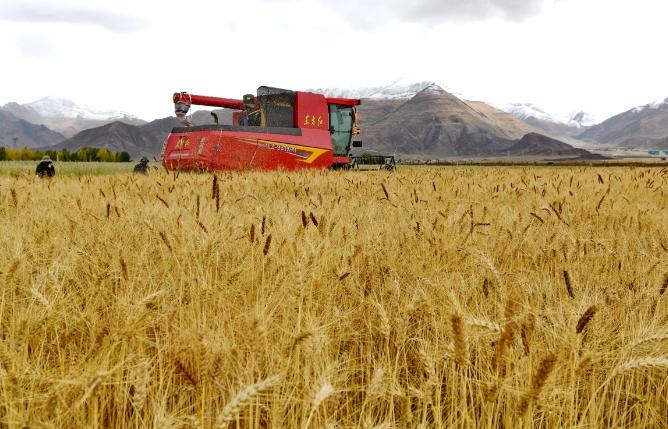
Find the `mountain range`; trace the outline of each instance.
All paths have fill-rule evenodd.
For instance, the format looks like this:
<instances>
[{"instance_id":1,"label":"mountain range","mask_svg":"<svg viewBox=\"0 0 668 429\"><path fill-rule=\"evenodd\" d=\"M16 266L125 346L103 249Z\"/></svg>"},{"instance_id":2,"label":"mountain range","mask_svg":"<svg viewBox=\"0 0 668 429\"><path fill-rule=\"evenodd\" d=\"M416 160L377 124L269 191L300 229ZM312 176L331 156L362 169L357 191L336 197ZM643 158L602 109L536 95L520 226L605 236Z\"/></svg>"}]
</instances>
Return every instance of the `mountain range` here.
<instances>
[{"instance_id":1,"label":"mountain range","mask_svg":"<svg viewBox=\"0 0 668 429\"><path fill-rule=\"evenodd\" d=\"M579 111L565 117L551 115L531 103L520 103L497 106L480 101L466 100L432 81L406 84L399 83L383 86L354 89L336 88L312 90L331 97L362 98L362 105L358 107L365 151L395 154L411 158L470 158L508 156L532 156L577 158L590 156L586 150L603 151L613 148L668 149L668 99L631 109L598 124L590 114ZM8 103L0 108L0 146L78 150L86 146L129 152L132 157L159 155L165 138L172 128L180 125L174 116L147 122L126 113L88 108L61 98L48 97L28 104ZM214 123L209 111L197 111L191 116L194 125ZM221 123L231 123L231 110L215 110Z\"/></svg>"},{"instance_id":2,"label":"mountain range","mask_svg":"<svg viewBox=\"0 0 668 429\"><path fill-rule=\"evenodd\" d=\"M176 117L167 117L139 125L133 125L120 121L116 121L97 127L85 130L49 148L54 150L67 149L72 152L85 147L94 147L103 148L117 152L124 151L129 153L134 159L142 156L155 157L160 154L165 139L173 128L182 126ZM194 125L201 125L212 123L212 117L209 111L198 111L193 113L191 119ZM231 123L231 112L220 109L214 111L219 117L220 123Z\"/></svg>"},{"instance_id":3,"label":"mountain range","mask_svg":"<svg viewBox=\"0 0 668 429\"><path fill-rule=\"evenodd\" d=\"M587 141L592 141L620 148L653 149L668 149L668 97L667 99L631 109L625 112L612 117L597 125L592 126L579 135L578 138Z\"/></svg>"},{"instance_id":4,"label":"mountain range","mask_svg":"<svg viewBox=\"0 0 668 429\"><path fill-rule=\"evenodd\" d=\"M22 119L20 119L8 112L0 108L0 147L36 147L56 144L65 138L63 135L43 125L37 125Z\"/></svg>"},{"instance_id":5,"label":"mountain range","mask_svg":"<svg viewBox=\"0 0 668 429\"><path fill-rule=\"evenodd\" d=\"M69 100L56 97L47 97L27 104L20 104L12 102L2 106L1 110L10 113L15 117L37 125L43 125L67 137L71 137L81 131L104 125L110 122L117 121L133 125L141 125L147 122L126 113L112 110L101 110L79 105Z\"/></svg>"},{"instance_id":6,"label":"mountain range","mask_svg":"<svg viewBox=\"0 0 668 429\"><path fill-rule=\"evenodd\" d=\"M384 115L376 117L366 111L364 101L360 107L361 122L368 148L378 151L420 157L479 156L490 155L508 148L513 144L515 139L521 138L524 132L498 126L493 119L476 110L464 101L447 92L437 85L433 84L424 88L410 99L395 101L396 107Z\"/></svg>"}]
</instances>

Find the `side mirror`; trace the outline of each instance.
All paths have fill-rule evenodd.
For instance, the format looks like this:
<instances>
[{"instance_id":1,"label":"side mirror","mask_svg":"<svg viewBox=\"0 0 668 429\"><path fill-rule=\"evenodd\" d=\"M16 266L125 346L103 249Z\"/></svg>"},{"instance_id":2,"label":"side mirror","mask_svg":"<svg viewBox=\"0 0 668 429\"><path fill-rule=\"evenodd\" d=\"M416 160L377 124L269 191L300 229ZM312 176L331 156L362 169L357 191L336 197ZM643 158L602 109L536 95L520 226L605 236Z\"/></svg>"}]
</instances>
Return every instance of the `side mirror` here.
<instances>
[{"instance_id":1,"label":"side mirror","mask_svg":"<svg viewBox=\"0 0 668 429\"><path fill-rule=\"evenodd\" d=\"M363 146L363 142L361 141L353 141L352 144L353 147L361 147Z\"/></svg>"}]
</instances>

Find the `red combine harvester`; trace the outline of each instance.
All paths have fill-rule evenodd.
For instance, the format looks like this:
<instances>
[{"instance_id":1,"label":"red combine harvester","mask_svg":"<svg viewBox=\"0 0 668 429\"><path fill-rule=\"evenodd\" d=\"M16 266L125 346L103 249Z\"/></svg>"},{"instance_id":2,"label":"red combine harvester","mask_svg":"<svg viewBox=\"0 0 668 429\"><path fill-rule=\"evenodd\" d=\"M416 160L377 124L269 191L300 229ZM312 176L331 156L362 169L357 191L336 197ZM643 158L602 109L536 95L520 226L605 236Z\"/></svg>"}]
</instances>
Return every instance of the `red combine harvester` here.
<instances>
[{"instance_id":1,"label":"red combine harvester","mask_svg":"<svg viewBox=\"0 0 668 429\"><path fill-rule=\"evenodd\" d=\"M360 132L357 119L356 106L360 105L360 99L327 98L321 94L298 92L263 86L257 90L257 96L247 94L240 100L194 95L183 92L174 94L175 112L183 126L172 130L164 145L162 156L164 168L175 170L271 170L282 169L290 171L307 168L348 168L356 166L360 157L350 157L351 147L361 147L361 141L352 141ZM193 126L187 115L191 105L198 105L233 109L232 125L220 125L216 116L214 124ZM394 166L394 157L371 157L382 158L384 166ZM358 163L365 163L371 158L365 157Z\"/></svg>"}]
</instances>

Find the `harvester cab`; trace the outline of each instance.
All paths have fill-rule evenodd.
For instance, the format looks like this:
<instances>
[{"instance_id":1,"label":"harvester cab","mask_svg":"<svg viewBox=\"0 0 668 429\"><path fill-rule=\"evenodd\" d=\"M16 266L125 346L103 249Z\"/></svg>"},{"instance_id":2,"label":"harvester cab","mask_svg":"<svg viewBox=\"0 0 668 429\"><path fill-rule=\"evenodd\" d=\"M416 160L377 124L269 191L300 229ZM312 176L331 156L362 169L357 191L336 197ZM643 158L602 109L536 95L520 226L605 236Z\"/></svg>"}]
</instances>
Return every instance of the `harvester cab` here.
<instances>
[{"instance_id":1,"label":"harvester cab","mask_svg":"<svg viewBox=\"0 0 668 429\"><path fill-rule=\"evenodd\" d=\"M276 169L293 170L307 168L349 168L355 165L350 148L361 146L360 131L356 106L360 105L360 99L328 98L321 94L261 86L257 91L257 95L247 94L240 100L194 95L183 92L174 94L175 114L183 126L174 128L166 141L163 153L163 165L168 169L203 169L207 170L230 169L234 170L251 169L271 170ZM233 109L231 125L213 124L194 126L188 114L192 104Z\"/></svg>"}]
</instances>

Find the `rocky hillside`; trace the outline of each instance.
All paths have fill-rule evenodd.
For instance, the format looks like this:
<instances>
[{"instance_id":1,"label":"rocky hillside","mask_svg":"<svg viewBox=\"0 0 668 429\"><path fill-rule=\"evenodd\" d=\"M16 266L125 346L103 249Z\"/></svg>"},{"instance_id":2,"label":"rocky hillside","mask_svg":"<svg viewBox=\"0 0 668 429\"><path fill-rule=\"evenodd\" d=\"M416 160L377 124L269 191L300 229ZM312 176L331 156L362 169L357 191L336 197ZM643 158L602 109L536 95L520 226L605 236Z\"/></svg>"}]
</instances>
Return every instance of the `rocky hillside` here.
<instances>
[{"instance_id":1,"label":"rocky hillside","mask_svg":"<svg viewBox=\"0 0 668 429\"><path fill-rule=\"evenodd\" d=\"M513 103L501 107L501 109L519 119L535 131L559 139L577 143L576 136L580 134L596 123L595 119L591 114L581 111L562 117L557 117L530 103Z\"/></svg>"},{"instance_id":2,"label":"rocky hillside","mask_svg":"<svg viewBox=\"0 0 668 429\"><path fill-rule=\"evenodd\" d=\"M512 114L499 109L489 104L478 101L467 101L464 102L482 115L491 123L502 130L508 135L514 138L519 138L527 134L527 133L536 132L536 128Z\"/></svg>"},{"instance_id":3,"label":"rocky hillside","mask_svg":"<svg viewBox=\"0 0 668 429\"><path fill-rule=\"evenodd\" d=\"M484 156L500 152L508 148L522 135L522 131L496 125L493 119L436 85L431 85L397 107L384 109L377 104L372 104L371 116L374 120L362 125L367 150L420 157L477 156ZM365 105L363 101L361 112Z\"/></svg>"},{"instance_id":4,"label":"rocky hillside","mask_svg":"<svg viewBox=\"0 0 668 429\"><path fill-rule=\"evenodd\" d=\"M16 117L10 113L0 110L0 147L26 147L33 148L55 144L63 140L64 136L42 125L37 125Z\"/></svg>"},{"instance_id":5,"label":"rocky hillside","mask_svg":"<svg viewBox=\"0 0 668 429\"><path fill-rule=\"evenodd\" d=\"M147 156L151 157L160 153L162 148L163 138L156 133L149 130L145 130L141 127L131 125L120 122L114 122L96 128L85 130L70 138L50 148L55 150L66 149L70 151L75 151L85 147L89 147L104 148L110 151L119 152L124 151L129 153L133 158L137 158L141 156Z\"/></svg>"},{"instance_id":6,"label":"rocky hillside","mask_svg":"<svg viewBox=\"0 0 668 429\"><path fill-rule=\"evenodd\" d=\"M173 128L182 126L175 117L166 117L138 126L117 122L86 130L85 130L53 147L59 149L65 148L71 151L77 150L83 147L92 147L105 148L111 151L126 151L134 158L145 156L154 157L160 154L164 141ZM192 116L192 120L195 125L215 123L209 111L197 111ZM231 111L222 109L214 111L218 114L220 123L231 123Z\"/></svg>"},{"instance_id":7,"label":"rocky hillside","mask_svg":"<svg viewBox=\"0 0 668 429\"><path fill-rule=\"evenodd\" d=\"M591 155L587 150L575 148L565 143L547 136L536 133L530 133L522 137L518 142L502 152L509 156L530 156L553 157L567 157L571 158L584 157Z\"/></svg>"},{"instance_id":8,"label":"rocky hillside","mask_svg":"<svg viewBox=\"0 0 668 429\"><path fill-rule=\"evenodd\" d=\"M590 140L609 145L627 148L662 149L668 149L668 99L662 101L635 108L615 116L599 124L588 129L577 137L581 139Z\"/></svg>"}]
</instances>

